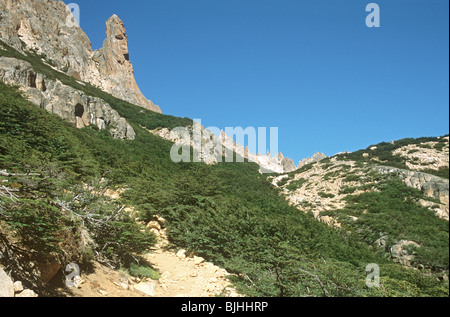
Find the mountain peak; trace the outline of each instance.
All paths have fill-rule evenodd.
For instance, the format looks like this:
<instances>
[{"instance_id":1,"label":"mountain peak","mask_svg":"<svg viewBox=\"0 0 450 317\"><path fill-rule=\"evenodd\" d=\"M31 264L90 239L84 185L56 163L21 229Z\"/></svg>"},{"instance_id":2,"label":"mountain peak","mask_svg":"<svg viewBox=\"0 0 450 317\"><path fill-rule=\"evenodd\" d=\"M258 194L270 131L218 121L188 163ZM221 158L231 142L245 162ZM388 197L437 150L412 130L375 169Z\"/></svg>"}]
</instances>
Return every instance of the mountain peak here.
<instances>
[{"instance_id":1,"label":"mountain peak","mask_svg":"<svg viewBox=\"0 0 450 317\"><path fill-rule=\"evenodd\" d=\"M90 40L80 27L66 22L70 20L70 9L62 2L46 1L5 0L0 2L1 17L0 22L0 38L9 45L22 52L31 50L45 57L51 63L53 67L77 79L91 84L100 88L116 97L155 112L161 113L161 109L155 105L143 95L136 82L128 48L128 41L124 23L116 14L110 17L106 23L106 38L101 50L93 51Z\"/></svg>"}]
</instances>

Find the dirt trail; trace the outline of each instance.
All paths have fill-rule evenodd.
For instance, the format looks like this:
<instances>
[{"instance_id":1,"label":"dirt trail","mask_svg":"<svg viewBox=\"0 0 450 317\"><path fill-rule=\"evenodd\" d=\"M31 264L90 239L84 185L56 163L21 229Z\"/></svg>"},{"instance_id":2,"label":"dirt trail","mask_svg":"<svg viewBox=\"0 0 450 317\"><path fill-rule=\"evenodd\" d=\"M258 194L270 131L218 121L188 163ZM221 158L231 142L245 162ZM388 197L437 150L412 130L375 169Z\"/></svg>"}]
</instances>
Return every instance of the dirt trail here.
<instances>
[{"instance_id":1,"label":"dirt trail","mask_svg":"<svg viewBox=\"0 0 450 317\"><path fill-rule=\"evenodd\" d=\"M84 275L82 272L80 287L71 289L72 296L79 297L213 297L219 295L231 297L236 297L240 296L231 286L226 277L229 274L224 270L210 263L199 257L185 257L185 250L181 250L177 253L163 248L168 242L164 239L160 237L160 242L152 252L145 255L146 260L161 274L161 278L157 281L149 279L142 280L129 276L123 272L115 271L100 265L96 264L94 273Z\"/></svg>"},{"instance_id":2,"label":"dirt trail","mask_svg":"<svg viewBox=\"0 0 450 317\"><path fill-rule=\"evenodd\" d=\"M160 279L155 286L155 296L168 297L209 297L223 294L221 295L236 297L237 293L232 289L230 284L226 277L228 274L225 270L205 261L199 257L185 257L183 250L176 253L159 248L153 253L147 255L147 259L157 271L162 274Z\"/></svg>"}]
</instances>

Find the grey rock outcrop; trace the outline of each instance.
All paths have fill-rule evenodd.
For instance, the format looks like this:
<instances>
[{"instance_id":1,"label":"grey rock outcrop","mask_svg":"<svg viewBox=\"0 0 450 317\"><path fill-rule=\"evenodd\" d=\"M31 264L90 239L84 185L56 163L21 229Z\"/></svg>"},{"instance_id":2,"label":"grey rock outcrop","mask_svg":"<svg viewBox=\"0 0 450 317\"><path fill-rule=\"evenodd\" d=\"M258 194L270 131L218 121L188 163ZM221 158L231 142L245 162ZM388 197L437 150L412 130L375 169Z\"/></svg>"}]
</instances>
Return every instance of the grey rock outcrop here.
<instances>
[{"instance_id":1,"label":"grey rock outcrop","mask_svg":"<svg viewBox=\"0 0 450 317\"><path fill-rule=\"evenodd\" d=\"M295 164L293 160L288 158L283 158L283 161L282 159L281 164L283 168L283 172L284 172L288 173L293 171L297 169L296 168Z\"/></svg>"},{"instance_id":2,"label":"grey rock outcrop","mask_svg":"<svg viewBox=\"0 0 450 317\"><path fill-rule=\"evenodd\" d=\"M406 267L410 267L412 266L412 262L415 258L415 253L413 252L415 251L411 252L407 249L415 248L419 248L420 246L419 244L413 241L403 240L402 240L397 243L391 247L391 256L394 262L400 263L402 265Z\"/></svg>"},{"instance_id":3,"label":"grey rock outcrop","mask_svg":"<svg viewBox=\"0 0 450 317\"><path fill-rule=\"evenodd\" d=\"M440 177L425 173L407 170L384 166L377 166L376 169L380 172L385 174L387 173L396 175L404 181L407 186L416 188L424 192L428 197L432 197L439 200L444 204L449 205L449 180L441 178Z\"/></svg>"},{"instance_id":4,"label":"grey rock outcrop","mask_svg":"<svg viewBox=\"0 0 450 317\"><path fill-rule=\"evenodd\" d=\"M113 15L106 23L106 38L101 49L94 52L93 59L98 66L99 71L102 78L109 78L101 83L102 89L116 96L120 96L123 99L142 106L150 110L161 113L161 109L150 101L146 99L140 90L135 80L133 67L130 61L130 55L128 47L128 40L124 24L117 15Z\"/></svg>"},{"instance_id":5,"label":"grey rock outcrop","mask_svg":"<svg viewBox=\"0 0 450 317\"><path fill-rule=\"evenodd\" d=\"M8 84L12 84L20 86L31 102L47 111L55 114L75 125L79 128L95 125L100 129L106 129L107 125L113 138L134 140L135 134L133 129L124 118L123 118L104 101L100 98L88 96L82 92L63 84L57 80L50 80L43 75L35 72L32 66L27 62L13 58L5 57L0 57L0 80Z\"/></svg>"},{"instance_id":6,"label":"grey rock outcrop","mask_svg":"<svg viewBox=\"0 0 450 317\"><path fill-rule=\"evenodd\" d=\"M284 157L282 153L279 153L273 157L268 153L264 155L252 153L249 148L236 143L233 138L229 136L222 130L219 136L218 136L195 121L192 127L182 128L186 131L187 138L183 137L177 133L166 128L154 130L150 132L164 139L169 140L181 146L184 145L195 148L194 158L201 162L211 165L228 160L223 156L230 158L232 153L235 152L242 162L247 161L255 163L260 166L260 173L287 173L295 170L295 163L290 159ZM200 138L197 140L196 135ZM239 162L238 158L235 159Z\"/></svg>"},{"instance_id":7,"label":"grey rock outcrop","mask_svg":"<svg viewBox=\"0 0 450 317\"><path fill-rule=\"evenodd\" d=\"M139 89L135 80L132 66L129 60L128 45L125 29L122 22L116 15L107 21L107 38L102 49L94 52L89 39L80 27L75 22L69 8L62 1L46 0L1 0L0 5L0 39L9 45L22 52L32 51L46 57L47 62L57 69L77 79L91 84L100 88L116 97L156 112L161 112L160 108L145 98Z\"/></svg>"}]
</instances>

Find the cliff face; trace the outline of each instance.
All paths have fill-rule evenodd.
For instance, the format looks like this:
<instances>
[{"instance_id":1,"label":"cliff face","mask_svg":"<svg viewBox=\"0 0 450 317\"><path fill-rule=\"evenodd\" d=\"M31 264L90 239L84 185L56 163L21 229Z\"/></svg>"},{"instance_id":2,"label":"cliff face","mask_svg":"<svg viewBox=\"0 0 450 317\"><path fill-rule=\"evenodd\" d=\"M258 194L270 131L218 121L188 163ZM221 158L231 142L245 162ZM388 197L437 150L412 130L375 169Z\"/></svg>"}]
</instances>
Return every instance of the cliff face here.
<instances>
[{"instance_id":1,"label":"cliff face","mask_svg":"<svg viewBox=\"0 0 450 317\"><path fill-rule=\"evenodd\" d=\"M113 15L106 23L106 38L101 49L94 52L93 59L100 73L100 77L106 79L99 84L103 90L109 92L115 96L141 106L145 108L156 112L161 113L161 109L145 98L138 86L134 77L134 72L133 67L130 61L130 54L128 48L128 40L124 24L117 15Z\"/></svg>"},{"instance_id":2,"label":"cliff face","mask_svg":"<svg viewBox=\"0 0 450 317\"><path fill-rule=\"evenodd\" d=\"M135 132L128 122L123 118L103 100L99 98L88 96L82 92L73 88L63 84L59 81L50 79L43 75L35 72L33 68L28 62L8 57L0 57L0 80L8 84L20 86L27 96L29 100L38 106L45 109L49 112L56 114L60 117L73 124L78 128L83 128L91 125L95 125L100 129L105 129L108 127L113 138L135 140Z\"/></svg>"},{"instance_id":3,"label":"cliff face","mask_svg":"<svg viewBox=\"0 0 450 317\"><path fill-rule=\"evenodd\" d=\"M449 220L449 180L425 173L421 172L401 169L385 166L378 166L374 169L383 174L391 174L400 178L408 186L421 190L427 196L440 201L441 207L437 209L438 215L445 219Z\"/></svg>"},{"instance_id":4,"label":"cliff face","mask_svg":"<svg viewBox=\"0 0 450 317\"><path fill-rule=\"evenodd\" d=\"M62 1L46 0L0 0L0 37L4 42L18 50L24 52L31 50L44 56L51 61L53 67L77 79L91 84L100 88L116 97L145 108L160 113L161 109L145 98L135 81L133 69L129 57L127 36L123 22L115 15L106 22L107 36L103 48L94 52L89 39L79 26L74 25L70 11Z\"/></svg>"}]
</instances>

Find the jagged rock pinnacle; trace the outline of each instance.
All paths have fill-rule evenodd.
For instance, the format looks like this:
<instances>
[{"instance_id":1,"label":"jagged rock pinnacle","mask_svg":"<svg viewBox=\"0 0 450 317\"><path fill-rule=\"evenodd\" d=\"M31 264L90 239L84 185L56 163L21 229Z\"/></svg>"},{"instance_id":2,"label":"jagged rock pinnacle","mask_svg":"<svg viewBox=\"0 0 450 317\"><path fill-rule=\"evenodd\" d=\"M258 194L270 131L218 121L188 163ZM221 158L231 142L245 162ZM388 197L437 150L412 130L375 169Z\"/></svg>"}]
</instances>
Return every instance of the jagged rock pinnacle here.
<instances>
[{"instance_id":1,"label":"jagged rock pinnacle","mask_svg":"<svg viewBox=\"0 0 450 317\"><path fill-rule=\"evenodd\" d=\"M138 86L134 77L133 67L130 61L130 54L128 50L128 41L124 24L117 15L113 15L106 23L106 38L102 48L94 52L89 39L80 27L67 23L70 13L68 7L61 1L43 0L39 1L19 0L0 0L0 39L9 45L22 52L31 51L44 56L51 66L77 79L91 84L100 88L116 97L150 110L161 113L161 109L145 98Z\"/></svg>"}]
</instances>

